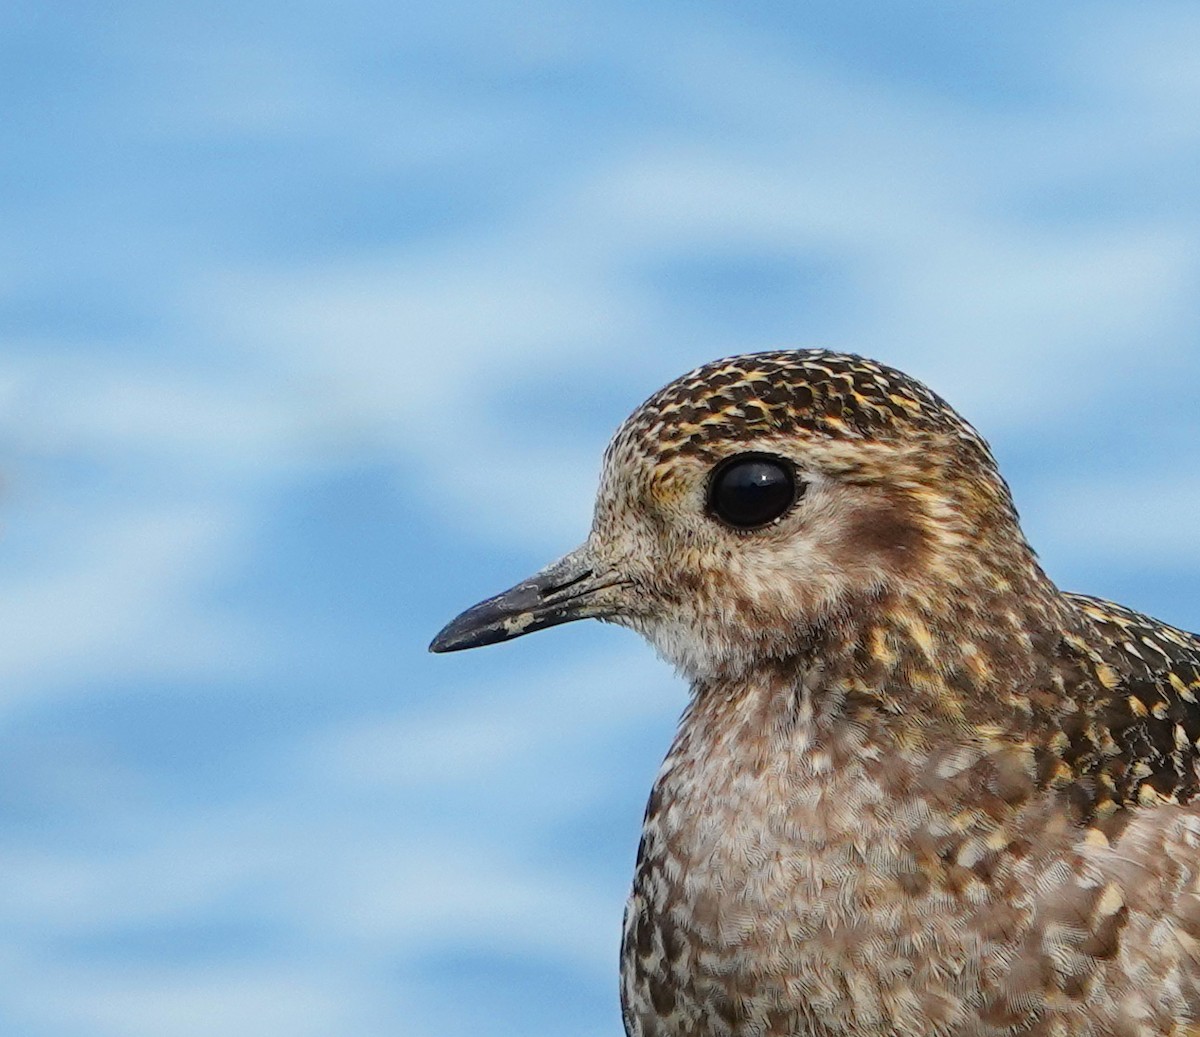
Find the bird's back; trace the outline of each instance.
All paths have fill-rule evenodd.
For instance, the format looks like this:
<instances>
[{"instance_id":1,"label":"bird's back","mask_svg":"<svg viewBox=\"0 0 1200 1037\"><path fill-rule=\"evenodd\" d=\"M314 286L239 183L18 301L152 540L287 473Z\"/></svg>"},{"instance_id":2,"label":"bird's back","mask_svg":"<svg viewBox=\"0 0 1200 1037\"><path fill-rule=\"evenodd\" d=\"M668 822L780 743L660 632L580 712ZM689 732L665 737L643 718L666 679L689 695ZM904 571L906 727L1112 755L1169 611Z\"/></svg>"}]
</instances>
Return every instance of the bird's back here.
<instances>
[{"instance_id":1,"label":"bird's back","mask_svg":"<svg viewBox=\"0 0 1200 1037\"><path fill-rule=\"evenodd\" d=\"M1189 803L1200 789L1196 766L1200 755L1200 637L1109 601L1084 595L1067 594L1063 597L1075 606L1097 630L1096 702L1092 709L1081 714L1088 722L1063 723L1071 742L1063 751L1075 782L1090 781L1116 805L1149 807L1162 803Z\"/></svg>"}]
</instances>

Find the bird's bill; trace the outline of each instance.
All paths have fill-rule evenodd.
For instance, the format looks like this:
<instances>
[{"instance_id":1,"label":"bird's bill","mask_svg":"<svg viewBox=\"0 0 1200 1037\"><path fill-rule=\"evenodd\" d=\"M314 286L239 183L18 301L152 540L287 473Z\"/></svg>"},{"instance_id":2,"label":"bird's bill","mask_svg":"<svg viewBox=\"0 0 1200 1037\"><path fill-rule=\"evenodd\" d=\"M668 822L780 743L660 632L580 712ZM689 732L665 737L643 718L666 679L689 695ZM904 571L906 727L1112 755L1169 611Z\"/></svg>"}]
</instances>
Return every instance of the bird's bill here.
<instances>
[{"instance_id":1,"label":"bird's bill","mask_svg":"<svg viewBox=\"0 0 1200 1037\"><path fill-rule=\"evenodd\" d=\"M429 645L430 651L437 653L456 651L500 642L574 620L612 616L620 609L619 591L626 583L610 571L599 571L585 545L521 583L464 611L444 627Z\"/></svg>"}]
</instances>

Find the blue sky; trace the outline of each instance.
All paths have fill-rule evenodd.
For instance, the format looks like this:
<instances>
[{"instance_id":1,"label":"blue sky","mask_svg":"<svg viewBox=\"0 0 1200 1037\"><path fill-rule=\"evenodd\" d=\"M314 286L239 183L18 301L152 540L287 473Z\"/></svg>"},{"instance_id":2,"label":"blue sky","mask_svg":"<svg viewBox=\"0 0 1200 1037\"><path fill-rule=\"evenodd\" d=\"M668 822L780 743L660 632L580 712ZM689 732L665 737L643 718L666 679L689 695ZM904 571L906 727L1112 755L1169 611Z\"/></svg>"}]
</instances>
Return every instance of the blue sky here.
<instances>
[{"instance_id":1,"label":"blue sky","mask_svg":"<svg viewBox=\"0 0 1200 1037\"><path fill-rule=\"evenodd\" d=\"M679 681L631 633L584 623L480 652L434 659L424 647L443 620L566 551L585 536L601 450L617 423L660 383L713 356L793 345L853 349L913 372L955 403L992 441L1047 570L1066 587L1112 596L1184 626L1199 627L1199 344L1200 13L1186 3L951 4L475 3L41 4L13 0L0 13L0 346L0 877L0 1031L31 1037L615 1036L617 935L644 799L686 695Z\"/></svg>"}]
</instances>

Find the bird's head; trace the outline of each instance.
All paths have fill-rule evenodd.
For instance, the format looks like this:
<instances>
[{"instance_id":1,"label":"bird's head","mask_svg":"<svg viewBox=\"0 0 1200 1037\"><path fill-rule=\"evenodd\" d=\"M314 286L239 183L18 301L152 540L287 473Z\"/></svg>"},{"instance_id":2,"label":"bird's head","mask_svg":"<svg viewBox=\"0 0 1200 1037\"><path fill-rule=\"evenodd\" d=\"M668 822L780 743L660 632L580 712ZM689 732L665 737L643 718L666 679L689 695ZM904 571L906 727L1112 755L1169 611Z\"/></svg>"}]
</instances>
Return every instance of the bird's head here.
<instances>
[{"instance_id":1,"label":"bird's head","mask_svg":"<svg viewBox=\"0 0 1200 1037\"><path fill-rule=\"evenodd\" d=\"M625 421L607 449L591 533L583 546L519 585L466 611L442 630L430 648L447 651L491 643L575 619L595 617L635 628L692 680L733 674L765 657L784 659L803 651L821 631L877 609L890 608L920 641L932 620L969 594L978 605L980 584L1002 595L1015 557L1032 559L1020 533L1008 491L982 438L947 405L917 381L895 370L854 356L812 350L754 354L713 362L681 377L652 396Z\"/></svg>"}]
</instances>

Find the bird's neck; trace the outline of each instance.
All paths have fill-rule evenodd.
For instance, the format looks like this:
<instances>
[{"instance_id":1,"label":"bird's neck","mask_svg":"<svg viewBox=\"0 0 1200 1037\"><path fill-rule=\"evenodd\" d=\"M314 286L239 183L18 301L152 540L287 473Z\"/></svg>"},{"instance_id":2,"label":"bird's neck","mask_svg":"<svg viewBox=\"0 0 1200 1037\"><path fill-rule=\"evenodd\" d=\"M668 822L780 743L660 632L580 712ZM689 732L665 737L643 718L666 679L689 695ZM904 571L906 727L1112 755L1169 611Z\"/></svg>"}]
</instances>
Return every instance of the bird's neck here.
<instances>
[{"instance_id":1,"label":"bird's neck","mask_svg":"<svg viewBox=\"0 0 1200 1037\"><path fill-rule=\"evenodd\" d=\"M880 736L949 747L956 742L977 740L979 731L989 731L1002 741L1026 740L1037 726L1038 696L1052 692L1064 635L1079 619L1038 565L1031 551L1021 543L995 565L956 569L953 582L921 584L890 590L871 600L849 604L814 630L795 653L774 659L756 673L695 683L696 705L702 714L705 700L738 698L741 690L775 712L774 726L803 709L817 732L848 722L880 731Z\"/></svg>"}]
</instances>

